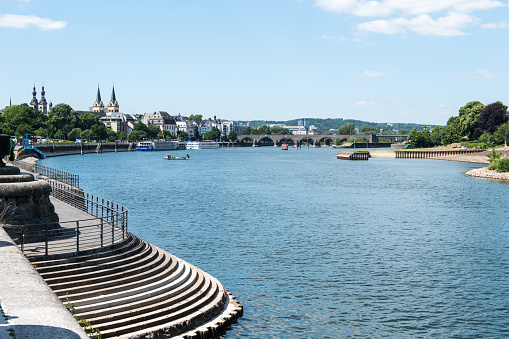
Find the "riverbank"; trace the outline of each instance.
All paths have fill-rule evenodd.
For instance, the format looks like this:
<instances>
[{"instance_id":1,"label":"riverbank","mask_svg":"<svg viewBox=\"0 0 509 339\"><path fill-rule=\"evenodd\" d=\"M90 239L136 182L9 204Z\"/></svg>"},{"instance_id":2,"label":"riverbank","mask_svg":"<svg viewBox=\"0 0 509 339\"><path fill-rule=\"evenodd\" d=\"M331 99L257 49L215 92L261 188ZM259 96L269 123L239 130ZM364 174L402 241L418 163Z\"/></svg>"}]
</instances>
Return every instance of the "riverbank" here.
<instances>
[{"instance_id":1,"label":"riverbank","mask_svg":"<svg viewBox=\"0 0 509 339\"><path fill-rule=\"evenodd\" d=\"M492 170L490 170L486 167L483 168L473 169L465 173L467 175L474 177L490 179L495 180L508 180L509 182L509 172L499 172Z\"/></svg>"}]
</instances>

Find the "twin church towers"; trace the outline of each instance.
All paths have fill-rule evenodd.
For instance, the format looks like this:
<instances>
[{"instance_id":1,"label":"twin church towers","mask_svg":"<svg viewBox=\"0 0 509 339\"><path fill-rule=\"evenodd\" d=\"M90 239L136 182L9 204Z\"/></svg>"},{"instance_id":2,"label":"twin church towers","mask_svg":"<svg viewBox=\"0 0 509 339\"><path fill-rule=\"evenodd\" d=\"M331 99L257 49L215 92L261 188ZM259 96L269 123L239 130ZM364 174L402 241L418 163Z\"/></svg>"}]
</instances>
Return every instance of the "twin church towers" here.
<instances>
[{"instance_id":1,"label":"twin church towers","mask_svg":"<svg viewBox=\"0 0 509 339\"><path fill-rule=\"evenodd\" d=\"M106 107L106 109L101 98L100 90L98 86L96 99L92 107L92 112L102 113L101 112L107 113L118 112L119 112L119 105L117 100L116 99L114 87L114 85L112 89L111 99Z\"/></svg>"},{"instance_id":2,"label":"twin church towers","mask_svg":"<svg viewBox=\"0 0 509 339\"><path fill-rule=\"evenodd\" d=\"M101 97L99 86L98 85L96 100L91 108L92 108L92 112L101 113L106 113L119 112L119 105L116 99L115 91L113 86L112 90L111 99L106 107L105 107ZM48 104L45 98L45 92L44 85L42 86L41 97L39 101L36 96L37 94L35 84L34 85L32 94L33 96L29 106L46 114L48 113ZM52 103L50 101L49 106L49 111L53 107Z\"/></svg>"}]
</instances>

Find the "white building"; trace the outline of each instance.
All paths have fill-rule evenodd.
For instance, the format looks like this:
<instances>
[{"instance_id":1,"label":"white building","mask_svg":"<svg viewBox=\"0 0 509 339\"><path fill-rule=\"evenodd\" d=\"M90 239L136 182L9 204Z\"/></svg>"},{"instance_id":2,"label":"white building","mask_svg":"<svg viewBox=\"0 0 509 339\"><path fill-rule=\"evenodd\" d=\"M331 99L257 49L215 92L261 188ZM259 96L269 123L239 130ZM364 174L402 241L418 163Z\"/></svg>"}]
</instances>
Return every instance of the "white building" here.
<instances>
[{"instance_id":1,"label":"white building","mask_svg":"<svg viewBox=\"0 0 509 339\"><path fill-rule=\"evenodd\" d=\"M152 113L145 113L141 121L147 125L157 125L162 131L166 130L172 135L177 135L177 129L176 118L171 116L165 111L159 111Z\"/></svg>"}]
</instances>

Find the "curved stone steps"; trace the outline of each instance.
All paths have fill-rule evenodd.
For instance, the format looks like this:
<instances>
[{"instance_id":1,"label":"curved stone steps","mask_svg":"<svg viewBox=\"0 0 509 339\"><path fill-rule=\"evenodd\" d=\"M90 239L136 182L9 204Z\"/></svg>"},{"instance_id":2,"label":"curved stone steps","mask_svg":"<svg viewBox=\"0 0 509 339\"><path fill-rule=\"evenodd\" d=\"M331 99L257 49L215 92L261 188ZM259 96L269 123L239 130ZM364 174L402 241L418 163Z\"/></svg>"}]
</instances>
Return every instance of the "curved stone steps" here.
<instances>
[{"instance_id":1,"label":"curved stone steps","mask_svg":"<svg viewBox=\"0 0 509 339\"><path fill-rule=\"evenodd\" d=\"M189 297L194 293L199 292L207 282L203 275L198 275L196 271L190 270L191 274L186 282L181 284L172 290L162 291L161 294L154 293L145 299L123 300L118 302L110 308L101 310L97 312L79 313L85 318L94 324L101 323L107 323L115 321L122 321L127 318L142 315L145 313L156 311L165 307L171 304L179 302Z\"/></svg>"},{"instance_id":2,"label":"curved stone steps","mask_svg":"<svg viewBox=\"0 0 509 339\"><path fill-rule=\"evenodd\" d=\"M136 331L145 330L151 328L153 329L157 327L166 328L172 327L180 324L183 322L196 325L210 319L211 315L207 320L206 315L209 314L208 309L213 309L217 308L222 309L223 305L220 301L225 301L224 290L221 294L218 286L213 284L209 284L207 290L202 293L196 293L193 297L192 301L186 299L176 304L170 306L166 308L151 312L140 317L126 319L128 324L123 326L117 326L127 323L124 320L121 324L116 323L114 328L105 329L101 330L102 325L95 325L100 331L103 338L115 337L127 334ZM111 323L105 325L112 325Z\"/></svg>"},{"instance_id":3,"label":"curved stone steps","mask_svg":"<svg viewBox=\"0 0 509 339\"><path fill-rule=\"evenodd\" d=\"M182 267L178 262L170 257L168 257L169 265L162 270L158 269L159 273L154 269L152 273L148 272L148 274L144 276L138 276L138 279L134 279L130 278L119 281L115 284L108 284L111 286L99 287L95 289L87 289L86 291L72 290L71 293L66 295L72 302L76 301L76 304L80 306L88 303L87 300L94 302L95 298L99 298L103 300L114 297L118 293L130 293L137 288L146 288L146 286L156 285L165 280L170 281L174 279L178 279L183 272Z\"/></svg>"},{"instance_id":4,"label":"curved stone steps","mask_svg":"<svg viewBox=\"0 0 509 339\"><path fill-rule=\"evenodd\" d=\"M89 277L85 275L81 275L79 280L74 280L69 282L57 283L48 282L48 285L59 295L59 291L67 290L69 293L77 290L84 291L90 291L115 285L120 282L122 283L135 281L145 274L145 272L151 272L156 273L165 270L167 266L171 263L171 258L169 258L163 253L159 252L155 252L150 255L153 260L146 263L142 266L132 268L126 271L117 271L110 275L108 270L93 273L93 276Z\"/></svg>"},{"instance_id":5,"label":"curved stone steps","mask_svg":"<svg viewBox=\"0 0 509 339\"><path fill-rule=\"evenodd\" d=\"M92 326L100 331L102 338L121 337L166 337L178 335L212 333L234 321L242 314L242 307L237 303L235 307L230 305L231 298L219 281L201 270L130 234L128 240L104 250L89 251L67 259L55 258L45 261L40 258L35 262L43 277L54 291L64 303L72 303L77 317L88 321ZM196 329L207 324L207 329Z\"/></svg>"},{"instance_id":6,"label":"curved stone steps","mask_svg":"<svg viewBox=\"0 0 509 339\"><path fill-rule=\"evenodd\" d=\"M133 235L128 233L125 239L113 245L109 245L98 248L82 251L77 255L73 253L71 254L58 254L46 256L34 257L30 258L31 263L36 266L38 271L44 267L52 267L59 264L75 262L83 262L95 258L104 257L118 253L125 253L131 246L144 241Z\"/></svg>"},{"instance_id":7,"label":"curved stone steps","mask_svg":"<svg viewBox=\"0 0 509 339\"><path fill-rule=\"evenodd\" d=\"M136 248L136 251L130 250L131 255L122 258L110 257L110 260L102 259L102 262L96 264L95 260L78 265L78 263L73 263L70 268L66 265L61 266L58 271L56 270L52 272L42 273L41 276L46 280L48 284L56 284L77 281L84 277L88 279L97 277L98 276L110 275L121 272L127 271L137 266L152 262L151 256L156 255L154 252L152 247L145 244L140 246L142 248Z\"/></svg>"},{"instance_id":8,"label":"curved stone steps","mask_svg":"<svg viewBox=\"0 0 509 339\"><path fill-rule=\"evenodd\" d=\"M51 273L54 272L58 272L55 274L65 274L65 270L73 270L81 268L90 267L90 269L99 269L102 265L106 265L111 262L115 262L127 259L132 259L132 256L136 255L142 251L147 247L146 243L141 241L136 237L128 246L109 252L108 256L104 256L98 257L97 254L93 256L73 257L76 259L72 261L62 259L52 262L50 266L40 267L35 263L41 276L48 278L52 278ZM45 264L50 262L44 262Z\"/></svg>"},{"instance_id":9,"label":"curved stone steps","mask_svg":"<svg viewBox=\"0 0 509 339\"><path fill-rule=\"evenodd\" d=\"M191 270L186 266L180 265L180 269L173 274L155 282L128 289L113 293L106 293L95 297L84 299L78 299L73 301L76 312L80 313L84 318L89 319L96 317L107 316L111 318L111 315L123 311L126 303L131 302L138 301L140 307L151 302L154 303L168 298L168 291L175 292L182 288L188 288L187 284L196 281L197 277L195 272Z\"/></svg>"}]
</instances>

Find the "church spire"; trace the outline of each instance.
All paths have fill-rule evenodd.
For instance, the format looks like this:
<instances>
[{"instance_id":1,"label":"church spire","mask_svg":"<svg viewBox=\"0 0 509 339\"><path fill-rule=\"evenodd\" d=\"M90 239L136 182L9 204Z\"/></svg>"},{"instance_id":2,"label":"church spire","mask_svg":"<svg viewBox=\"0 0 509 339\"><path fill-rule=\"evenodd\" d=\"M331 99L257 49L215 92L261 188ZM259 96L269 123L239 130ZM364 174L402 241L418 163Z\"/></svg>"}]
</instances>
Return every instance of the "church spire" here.
<instances>
[{"instance_id":1,"label":"church spire","mask_svg":"<svg viewBox=\"0 0 509 339\"><path fill-rule=\"evenodd\" d=\"M30 107L35 108L33 109L38 109L38 101L36 97L36 93L37 94L35 86L35 81L34 84L33 91L32 93L33 97L30 103Z\"/></svg>"},{"instance_id":2,"label":"church spire","mask_svg":"<svg viewBox=\"0 0 509 339\"><path fill-rule=\"evenodd\" d=\"M115 91L114 88L114 84L112 90L111 98L110 102L108 104L107 108L107 112L119 112L119 105L117 100L116 99Z\"/></svg>"},{"instance_id":3,"label":"church spire","mask_svg":"<svg viewBox=\"0 0 509 339\"><path fill-rule=\"evenodd\" d=\"M99 87L99 83L98 85L96 99L92 107L92 111L95 112L104 112L104 105L102 101Z\"/></svg>"},{"instance_id":4,"label":"church spire","mask_svg":"<svg viewBox=\"0 0 509 339\"><path fill-rule=\"evenodd\" d=\"M39 102L38 109L40 111L46 114L48 112L47 109L47 102L45 98L45 93L44 84L43 82L41 94L41 98Z\"/></svg>"}]
</instances>

